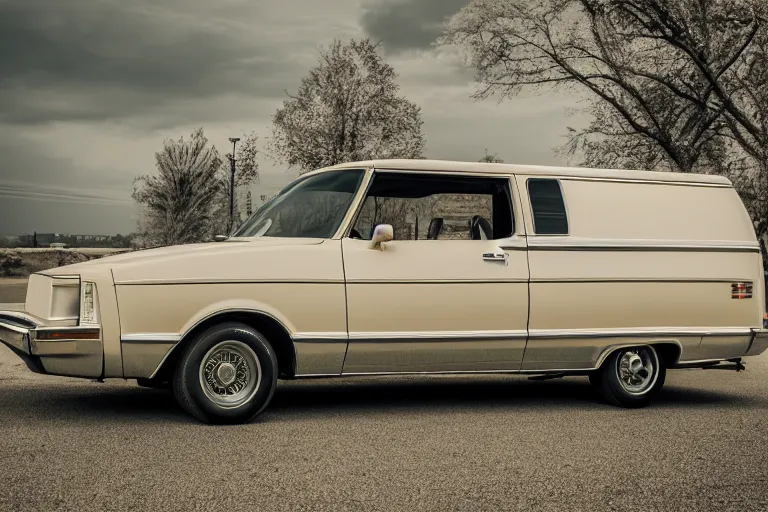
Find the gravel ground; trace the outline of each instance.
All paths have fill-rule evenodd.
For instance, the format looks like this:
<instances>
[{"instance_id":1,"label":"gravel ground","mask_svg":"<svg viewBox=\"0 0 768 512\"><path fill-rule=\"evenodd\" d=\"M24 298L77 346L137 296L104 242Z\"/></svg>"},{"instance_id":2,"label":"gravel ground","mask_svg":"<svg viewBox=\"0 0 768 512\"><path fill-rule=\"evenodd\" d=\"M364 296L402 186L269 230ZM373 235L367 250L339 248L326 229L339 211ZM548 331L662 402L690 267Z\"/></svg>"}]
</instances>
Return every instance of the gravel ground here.
<instances>
[{"instance_id":1,"label":"gravel ground","mask_svg":"<svg viewBox=\"0 0 768 512\"><path fill-rule=\"evenodd\" d=\"M102 383L32 375L4 346L0 350L0 511L195 510L382 510L753 511L768 510L768 453L764 445L768 429L768 354L747 361L747 372L689 370L670 372L666 388L654 406L634 412L604 405L595 399L585 377L538 382L515 376L366 378L281 382L270 407L253 424L227 427L204 426L183 415L167 391L146 390L124 381Z\"/></svg>"}]
</instances>

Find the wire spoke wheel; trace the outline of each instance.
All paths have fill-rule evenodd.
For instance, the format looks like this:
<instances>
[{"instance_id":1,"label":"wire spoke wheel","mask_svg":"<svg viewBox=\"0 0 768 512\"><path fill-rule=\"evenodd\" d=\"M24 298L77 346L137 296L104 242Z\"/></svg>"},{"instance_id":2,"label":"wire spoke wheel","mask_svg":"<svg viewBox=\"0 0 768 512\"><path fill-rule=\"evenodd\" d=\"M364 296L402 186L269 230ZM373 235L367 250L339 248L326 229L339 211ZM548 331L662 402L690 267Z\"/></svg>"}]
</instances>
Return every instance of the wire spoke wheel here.
<instances>
[{"instance_id":1,"label":"wire spoke wheel","mask_svg":"<svg viewBox=\"0 0 768 512\"><path fill-rule=\"evenodd\" d=\"M217 405L224 408L236 408L248 402L254 395L259 388L261 382L262 370L258 357L251 347L240 341L229 340L221 342L215 345L205 354L200 365L199 377L201 387L207 398Z\"/></svg>"}]
</instances>

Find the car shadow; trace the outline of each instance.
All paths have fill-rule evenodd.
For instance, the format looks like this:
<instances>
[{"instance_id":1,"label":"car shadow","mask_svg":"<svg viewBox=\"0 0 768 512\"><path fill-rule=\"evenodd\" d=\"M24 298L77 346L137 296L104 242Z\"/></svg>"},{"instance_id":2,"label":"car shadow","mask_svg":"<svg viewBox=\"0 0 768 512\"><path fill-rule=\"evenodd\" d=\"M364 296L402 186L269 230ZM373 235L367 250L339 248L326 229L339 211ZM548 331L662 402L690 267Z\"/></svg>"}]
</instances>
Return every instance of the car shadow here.
<instances>
[{"instance_id":1,"label":"car shadow","mask_svg":"<svg viewBox=\"0 0 768 512\"><path fill-rule=\"evenodd\" d=\"M366 378L320 379L280 382L271 402L259 421L276 422L322 418L324 414L410 412L417 414L444 411L482 412L490 408L505 408L521 412L544 412L554 408L580 410L610 410L614 408L603 402L584 377L542 381L534 381L519 377L504 377L446 378L418 377L414 378ZM170 390L156 390L130 386L115 386L85 385L30 388L18 386L5 387L0 398L0 406L5 417L23 421L67 420L108 422L129 420L135 422L198 423L179 408ZM669 385L665 387L653 403L651 408L723 408L753 406L768 408L768 401L725 392Z\"/></svg>"},{"instance_id":2,"label":"car shadow","mask_svg":"<svg viewBox=\"0 0 768 512\"><path fill-rule=\"evenodd\" d=\"M403 410L426 411L446 408L468 410L492 407L505 407L529 411L548 410L553 407L576 409L600 409L612 406L603 401L586 379L576 377L539 381L518 377L497 378L440 379L420 378L399 381L395 379L344 383L346 379L309 381L290 386L278 387L269 409L282 414L332 411L337 412ZM768 406L768 400L755 404L755 399L725 392L668 385L664 387L651 407L670 408L712 406L723 407L748 404Z\"/></svg>"},{"instance_id":3,"label":"car shadow","mask_svg":"<svg viewBox=\"0 0 768 512\"><path fill-rule=\"evenodd\" d=\"M101 424L128 420L141 423L170 422L195 423L194 419L185 414L178 405L170 391L148 389L135 386L114 386L95 384L78 384L72 386L60 385L48 388L44 386L34 387L5 387L1 392L0 403L5 419L39 422L54 420L58 422L76 421L80 423L92 421Z\"/></svg>"}]
</instances>

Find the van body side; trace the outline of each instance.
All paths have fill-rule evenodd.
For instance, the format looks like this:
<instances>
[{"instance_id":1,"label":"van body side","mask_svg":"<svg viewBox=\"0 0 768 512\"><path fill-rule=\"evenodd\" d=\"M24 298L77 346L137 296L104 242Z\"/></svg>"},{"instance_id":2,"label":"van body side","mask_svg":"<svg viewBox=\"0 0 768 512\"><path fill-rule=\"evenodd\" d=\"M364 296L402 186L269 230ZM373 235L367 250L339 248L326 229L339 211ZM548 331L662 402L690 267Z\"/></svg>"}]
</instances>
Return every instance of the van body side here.
<instances>
[{"instance_id":1,"label":"van body side","mask_svg":"<svg viewBox=\"0 0 768 512\"><path fill-rule=\"evenodd\" d=\"M525 220L528 237L530 276L530 304L529 335L522 370L584 369L597 368L606 352L616 346L641 343L666 343L679 346L678 363L708 362L740 357L746 353L751 340L751 329L761 329L765 294L761 255L751 221L736 191L731 186L705 183L670 183L649 181L549 176L560 184L568 225L568 234L537 234L528 186L529 180L543 177L518 175L515 179L528 207ZM733 291L743 285L752 289L750 298L737 298Z\"/></svg>"}]
</instances>

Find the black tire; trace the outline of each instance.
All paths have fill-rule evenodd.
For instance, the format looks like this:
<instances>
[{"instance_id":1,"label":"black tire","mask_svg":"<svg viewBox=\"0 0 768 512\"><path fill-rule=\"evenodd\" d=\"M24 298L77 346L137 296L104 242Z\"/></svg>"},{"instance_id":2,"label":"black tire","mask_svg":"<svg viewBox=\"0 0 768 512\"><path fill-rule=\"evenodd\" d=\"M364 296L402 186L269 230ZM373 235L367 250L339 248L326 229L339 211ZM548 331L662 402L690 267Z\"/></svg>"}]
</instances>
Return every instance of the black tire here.
<instances>
[{"instance_id":1,"label":"black tire","mask_svg":"<svg viewBox=\"0 0 768 512\"><path fill-rule=\"evenodd\" d=\"M627 408L637 408L647 406L653 398L655 398L663 386L666 378L666 369L663 359L652 345L629 347L616 350L608 356L599 369L589 375L590 382L605 400L614 405ZM628 360L625 356L634 361L632 353L640 357L642 364L642 369L633 374L635 379L642 379L642 383L634 386L622 378L629 370L626 364ZM624 373L622 373L622 362L625 362Z\"/></svg>"},{"instance_id":2,"label":"black tire","mask_svg":"<svg viewBox=\"0 0 768 512\"><path fill-rule=\"evenodd\" d=\"M245 324L231 322L211 327L192 340L177 364L172 382L175 398L183 409L201 422L217 424L232 424L249 422L262 412L270 402L277 385L278 367L275 352L266 338L258 332ZM227 400L233 400L228 403L222 403Z\"/></svg>"}]
</instances>

